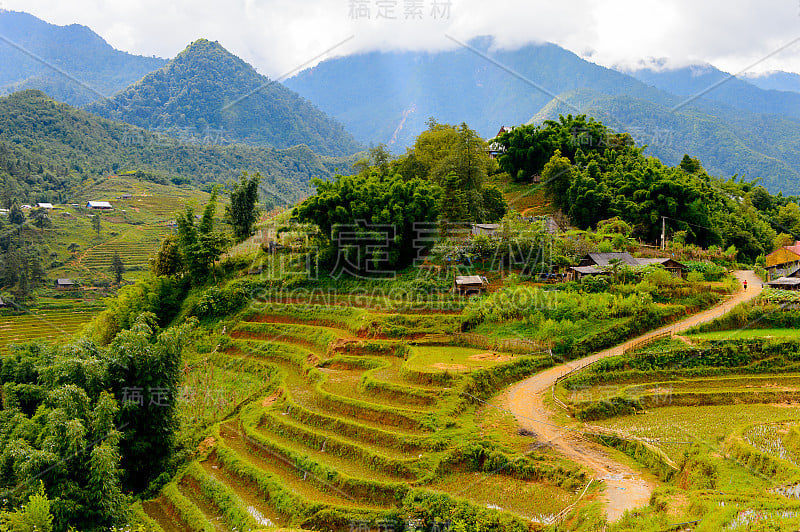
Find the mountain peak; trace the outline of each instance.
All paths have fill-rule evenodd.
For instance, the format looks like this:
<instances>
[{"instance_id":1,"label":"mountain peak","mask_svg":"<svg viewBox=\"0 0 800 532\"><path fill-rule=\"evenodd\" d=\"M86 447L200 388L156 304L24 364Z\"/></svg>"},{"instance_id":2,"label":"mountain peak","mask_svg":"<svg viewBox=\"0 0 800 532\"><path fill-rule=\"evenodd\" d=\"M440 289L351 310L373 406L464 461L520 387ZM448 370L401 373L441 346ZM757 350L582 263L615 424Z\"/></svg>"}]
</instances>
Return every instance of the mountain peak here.
<instances>
[{"instance_id":1,"label":"mountain peak","mask_svg":"<svg viewBox=\"0 0 800 532\"><path fill-rule=\"evenodd\" d=\"M349 155L362 148L341 126L294 92L260 74L249 64L224 48L219 42L199 38L160 69L148 75L111 99L93 104L89 110L105 117L172 134L206 138L211 130L216 144L238 143L285 148L305 143L315 151L327 155Z\"/></svg>"}]
</instances>

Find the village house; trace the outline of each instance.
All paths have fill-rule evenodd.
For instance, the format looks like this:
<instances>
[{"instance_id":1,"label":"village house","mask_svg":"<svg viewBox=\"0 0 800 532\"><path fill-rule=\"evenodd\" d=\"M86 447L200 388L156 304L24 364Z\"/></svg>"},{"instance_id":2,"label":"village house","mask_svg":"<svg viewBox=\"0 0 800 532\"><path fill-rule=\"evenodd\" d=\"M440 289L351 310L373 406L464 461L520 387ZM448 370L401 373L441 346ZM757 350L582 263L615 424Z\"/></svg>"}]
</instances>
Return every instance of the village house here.
<instances>
[{"instance_id":1,"label":"village house","mask_svg":"<svg viewBox=\"0 0 800 532\"><path fill-rule=\"evenodd\" d=\"M112 205L106 201L88 201L86 208L90 209L99 210L109 210L113 209Z\"/></svg>"},{"instance_id":2,"label":"village house","mask_svg":"<svg viewBox=\"0 0 800 532\"><path fill-rule=\"evenodd\" d=\"M473 275L468 276L455 276L453 291L456 293L463 296L470 295L479 295L488 288L488 281L485 276Z\"/></svg>"},{"instance_id":3,"label":"village house","mask_svg":"<svg viewBox=\"0 0 800 532\"><path fill-rule=\"evenodd\" d=\"M800 268L800 241L796 241L794 245L781 247L766 256L766 262L767 280L770 281L786 276Z\"/></svg>"},{"instance_id":4,"label":"village house","mask_svg":"<svg viewBox=\"0 0 800 532\"><path fill-rule=\"evenodd\" d=\"M573 266L568 268L565 280L568 281L581 281L584 277L601 276L605 276L609 275L609 272L599 269L594 266Z\"/></svg>"},{"instance_id":5,"label":"village house","mask_svg":"<svg viewBox=\"0 0 800 532\"><path fill-rule=\"evenodd\" d=\"M55 288L61 290L69 290L74 288L74 283L71 279L63 278L58 278L55 282Z\"/></svg>"},{"instance_id":6,"label":"village house","mask_svg":"<svg viewBox=\"0 0 800 532\"><path fill-rule=\"evenodd\" d=\"M650 265L660 265L676 277L684 277L689 268L671 258L635 258L627 252L611 252L609 253L589 253L579 262L578 267L610 268L616 265L624 265L635 269L644 267Z\"/></svg>"},{"instance_id":7,"label":"village house","mask_svg":"<svg viewBox=\"0 0 800 532\"><path fill-rule=\"evenodd\" d=\"M471 234L474 236L480 235L484 235L489 237L493 237L498 236L500 231L502 228L501 224L471 224Z\"/></svg>"},{"instance_id":8,"label":"village house","mask_svg":"<svg viewBox=\"0 0 800 532\"><path fill-rule=\"evenodd\" d=\"M41 202L37 203L37 205L38 208L42 208L47 210L51 210L54 208L52 204L47 202Z\"/></svg>"},{"instance_id":9,"label":"village house","mask_svg":"<svg viewBox=\"0 0 800 532\"><path fill-rule=\"evenodd\" d=\"M502 126L499 131L492 141L489 142L488 151L490 158L494 159L505 151L503 146L496 142L491 142L496 138L505 133L512 131L513 129L512 127Z\"/></svg>"},{"instance_id":10,"label":"village house","mask_svg":"<svg viewBox=\"0 0 800 532\"><path fill-rule=\"evenodd\" d=\"M800 290L800 268L798 268L788 275L766 282L765 285L774 288L788 290Z\"/></svg>"}]
</instances>

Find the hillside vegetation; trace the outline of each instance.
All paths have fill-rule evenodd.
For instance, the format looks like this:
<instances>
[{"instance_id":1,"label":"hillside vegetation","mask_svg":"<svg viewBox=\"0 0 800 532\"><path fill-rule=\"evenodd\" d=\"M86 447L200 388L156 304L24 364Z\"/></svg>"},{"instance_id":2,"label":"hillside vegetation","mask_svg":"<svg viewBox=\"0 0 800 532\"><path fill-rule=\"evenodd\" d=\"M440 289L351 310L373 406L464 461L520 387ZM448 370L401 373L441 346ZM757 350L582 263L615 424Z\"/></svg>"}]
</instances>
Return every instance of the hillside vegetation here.
<instances>
[{"instance_id":1,"label":"hillside vegetation","mask_svg":"<svg viewBox=\"0 0 800 532\"><path fill-rule=\"evenodd\" d=\"M135 171L158 182L192 183L198 186L236 180L243 171L260 172L263 177L261 188L264 203L268 205L290 204L309 193L309 180L315 177L324 179L330 176L334 168L348 168L347 160L321 157L304 145L283 150L243 146L219 146L197 139L178 140L148 132L133 126L100 118L86 112L54 101L39 91L24 91L0 100L0 203L8 207L14 201L21 203L43 201L70 203L79 183L88 178L94 179L128 171Z\"/></svg>"},{"instance_id":2,"label":"hillside vegetation","mask_svg":"<svg viewBox=\"0 0 800 532\"><path fill-rule=\"evenodd\" d=\"M305 144L317 153L336 156L351 155L362 148L340 124L331 119L311 103L277 82L257 73L254 68L226 50L217 42L201 39L194 42L162 68L149 74L135 84L111 98L91 104L87 109L102 116L177 136L188 131L200 136L210 134L219 139L216 144L244 143L252 145L285 148Z\"/></svg>"}]
</instances>

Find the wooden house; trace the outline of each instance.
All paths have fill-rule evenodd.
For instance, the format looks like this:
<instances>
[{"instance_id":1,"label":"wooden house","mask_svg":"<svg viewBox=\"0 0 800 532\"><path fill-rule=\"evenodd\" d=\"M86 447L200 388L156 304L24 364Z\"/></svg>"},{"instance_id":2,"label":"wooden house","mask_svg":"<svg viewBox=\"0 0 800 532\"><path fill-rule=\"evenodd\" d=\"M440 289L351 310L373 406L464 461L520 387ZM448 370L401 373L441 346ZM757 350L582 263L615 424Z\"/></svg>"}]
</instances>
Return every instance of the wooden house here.
<instances>
[{"instance_id":1,"label":"wooden house","mask_svg":"<svg viewBox=\"0 0 800 532\"><path fill-rule=\"evenodd\" d=\"M610 273L593 266L573 266L568 268L566 278L567 281L581 281L584 277L599 276L606 276Z\"/></svg>"},{"instance_id":2,"label":"wooden house","mask_svg":"<svg viewBox=\"0 0 800 532\"><path fill-rule=\"evenodd\" d=\"M800 268L798 268L788 275L766 282L765 285L774 288L786 290L792 290L796 291L800 290Z\"/></svg>"},{"instance_id":3,"label":"wooden house","mask_svg":"<svg viewBox=\"0 0 800 532\"><path fill-rule=\"evenodd\" d=\"M480 294L488 288L488 281L485 276L472 275L470 276L455 276L453 292L463 296Z\"/></svg>"},{"instance_id":4,"label":"wooden house","mask_svg":"<svg viewBox=\"0 0 800 532\"><path fill-rule=\"evenodd\" d=\"M471 224L471 234L474 236L480 235L484 235L490 237L494 237L498 236L502 228L501 224Z\"/></svg>"},{"instance_id":5,"label":"wooden house","mask_svg":"<svg viewBox=\"0 0 800 532\"><path fill-rule=\"evenodd\" d=\"M623 265L636 269L651 265L660 265L676 277L684 277L689 268L671 258L635 258L627 252L612 252L610 253L588 253L577 266L581 267L611 268L615 265Z\"/></svg>"},{"instance_id":6,"label":"wooden house","mask_svg":"<svg viewBox=\"0 0 800 532\"><path fill-rule=\"evenodd\" d=\"M655 265L660 265L663 267L675 277L683 278L688 271L688 267L671 258L640 258L636 259L640 266Z\"/></svg>"},{"instance_id":7,"label":"wooden house","mask_svg":"<svg viewBox=\"0 0 800 532\"><path fill-rule=\"evenodd\" d=\"M55 282L55 288L61 290L69 290L75 288L74 282L70 279L62 278L58 278Z\"/></svg>"}]
</instances>

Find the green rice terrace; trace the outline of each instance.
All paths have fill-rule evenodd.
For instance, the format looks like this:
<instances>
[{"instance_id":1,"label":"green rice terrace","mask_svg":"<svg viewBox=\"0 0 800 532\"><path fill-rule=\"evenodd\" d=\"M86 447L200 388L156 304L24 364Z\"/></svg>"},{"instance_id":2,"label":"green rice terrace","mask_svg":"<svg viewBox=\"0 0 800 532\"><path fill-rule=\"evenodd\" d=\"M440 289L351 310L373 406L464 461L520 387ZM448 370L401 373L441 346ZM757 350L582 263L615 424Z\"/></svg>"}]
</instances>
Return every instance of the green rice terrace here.
<instances>
[{"instance_id":1,"label":"green rice terrace","mask_svg":"<svg viewBox=\"0 0 800 532\"><path fill-rule=\"evenodd\" d=\"M229 296L245 286L263 286L257 299L241 311L213 322L216 334L190 358L184 380L194 395L181 399L185 417L208 426L193 462L153 498L137 506L138 520L151 530L266 530L278 527L320 530L427 530L438 520L477 524L474 529L530 530L535 529L596 530L603 518L603 485L588 468L565 457L545 441L523 431L501 400L505 387L563 361L588 354L685 315L697 304L697 292L706 292L703 307L721 300L726 284L701 282L699 291L688 291L675 281L656 274L649 296L658 300L671 293L670 304L647 304L604 293L582 295L580 305L569 291L539 295L537 286L524 282L499 288L482 300L455 298L444 289L435 298L418 304L355 292L330 294L323 283L317 291L281 292L269 278L241 278L226 285ZM629 460L616 437L624 430L634 444L652 436L634 425L644 409L704 408L713 401L696 399L696 387L711 395L693 364L676 370L683 381L648 371L645 383L626 373L613 383L631 385L610 401L606 377L617 374L600 365L615 363L612 357L560 383L556 391L574 415L603 429L609 454L619 460ZM661 510L646 507L645 514L654 523L693 518L698 509L672 501L673 479L679 470L690 474L683 457L690 445L658 448L648 443L637 467L664 487L655 496L670 499ZM792 373L769 379L768 392L741 402L762 405L794 398ZM766 383L758 372L737 378L720 374L716 401ZM531 314L510 315L508 301L519 297L557 299L558 304L530 307ZM682 340L668 340L645 348L664 351L668 360L684 360L690 347ZM531 322L543 324L559 312L562 320L549 326L549 337L527 334ZM768 407L769 421L792 420L792 409ZM778 358L784 347L762 354L785 371L793 362ZM192 304L205 310L203 301L223 295L211 289ZM673 405L664 404L659 389L672 385ZM627 514L613 529L626 530L635 517ZM396 285L407 288L420 281L406 275ZM744 425L759 418L747 413L735 417ZM675 442L677 428L658 437ZM443 289L450 280L426 281ZM262 257L264 270L269 273L271 257ZM473 323L472 332L462 332L465 323ZM758 341L751 350L763 353ZM640 350L624 356L640 357Z\"/></svg>"},{"instance_id":2,"label":"green rice terrace","mask_svg":"<svg viewBox=\"0 0 800 532\"><path fill-rule=\"evenodd\" d=\"M223 336L214 359L246 369L243 379L260 372L271 376L268 394L244 405L237 415L217 426L204 444L203 457L142 510L164 530L203 529L239 530L275 526L346 530L358 522L370 530L387 524L400 527L415 499L427 494L440 494L442 504L453 504L494 524L546 522L577 499L588 481L581 468L543 452L530 452L524 438L504 437L478 411L468 395L486 393L486 388L552 363L550 353L507 353L451 344L460 322L458 314L422 313L377 314L339 307L264 304L251 310ZM427 517L420 507L420 523Z\"/></svg>"},{"instance_id":3,"label":"green rice terrace","mask_svg":"<svg viewBox=\"0 0 800 532\"><path fill-rule=\"evenodd\" d=\"M561 380L553 390L552 404L567 424L577 426L589 433L590 438L628 454L658 477L663 485L652 495L676 523L679 516L695 530L792 530L800 524L800 457L798 443L800 414L800 339L797 335L800 313L785 305L794 296L766 291L758 300L736 307L734 311L713 322L693 328L686 336L663 339L614 357L605 358Z\"/></svg>"}]
</instances>

